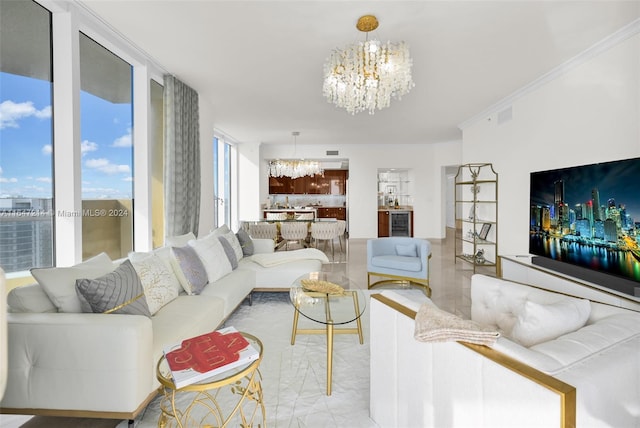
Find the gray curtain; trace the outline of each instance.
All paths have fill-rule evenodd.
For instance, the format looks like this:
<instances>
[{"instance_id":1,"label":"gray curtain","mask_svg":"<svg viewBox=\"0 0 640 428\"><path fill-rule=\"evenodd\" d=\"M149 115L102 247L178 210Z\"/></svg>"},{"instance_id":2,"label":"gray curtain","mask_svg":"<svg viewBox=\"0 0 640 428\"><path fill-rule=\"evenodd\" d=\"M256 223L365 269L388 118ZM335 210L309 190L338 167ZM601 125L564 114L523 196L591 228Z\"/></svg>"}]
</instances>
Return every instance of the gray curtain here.
<instances>
[{"instance_id":1,"label":"gray curtain","mask_svg":"<svg viewBox=\"0 0 640 428\"><path fill-rule=\"evenodd\" d=\"M197 236L199 220L201 183L200 174L199 113L197 92L174 77L169 75L164 75L164 110L165 134L164 138L165 160L165 236L174 236L192 232Z\"/></svg>"}]
</instances>

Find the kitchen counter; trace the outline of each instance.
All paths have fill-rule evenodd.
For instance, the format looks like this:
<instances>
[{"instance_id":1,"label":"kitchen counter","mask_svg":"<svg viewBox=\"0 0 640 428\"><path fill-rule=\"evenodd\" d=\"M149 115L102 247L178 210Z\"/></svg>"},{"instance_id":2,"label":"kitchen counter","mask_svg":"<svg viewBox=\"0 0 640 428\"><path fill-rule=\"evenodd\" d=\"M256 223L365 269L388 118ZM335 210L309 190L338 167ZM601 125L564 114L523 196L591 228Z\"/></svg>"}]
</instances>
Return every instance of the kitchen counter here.
<instances>
[{"instance_id":1,"label":"kitchen counter","mask_svg":"<svg viewBox=\"0 0 640 428\"><path fill-rule=\"evenodd\" d=\"M405 212L409 211L413 211L413 207L411 206L399 206L398 208L386 206L379 206L377 211L389 211L400 212L404 211Z\"/></svg>"}]
</instances>

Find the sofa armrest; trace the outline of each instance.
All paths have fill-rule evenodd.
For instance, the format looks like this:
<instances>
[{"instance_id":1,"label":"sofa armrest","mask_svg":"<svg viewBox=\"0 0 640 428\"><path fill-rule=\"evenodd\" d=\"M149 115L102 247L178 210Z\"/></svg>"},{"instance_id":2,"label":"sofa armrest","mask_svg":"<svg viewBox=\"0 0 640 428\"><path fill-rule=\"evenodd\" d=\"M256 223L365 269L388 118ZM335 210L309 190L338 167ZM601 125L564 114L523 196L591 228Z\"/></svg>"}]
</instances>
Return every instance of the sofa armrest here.
<instances>
[{"instance_id":1,"label":"sofa armrest","mask_svg":"<svg viewBox=\"0 0 640 428\"><path fill-rule=\"evenodd\" d=\"M275 250L274 240L270 239L264 239L260 238L254 239L252 238L253 243L254 247L254 254L265 253L273 253Z\"/></svg>"},{"instance_id":2,"label":"sofa armrest","mask_svg":"<svg viewBox=\"0 0 640 428\"><path fill-rule=\"evenodd\" d=\"M0 407L18 409L56 409L95 412L135 412L157 386L152 349L153 334L151 320L145 316L108 314L44 313L33 314L11 313L7 315L8 325L8 371L7 388ZM108 385L108 392L104 389Z\"/></svg>"},{"instance_id":3,"label":"sofa armrest","mask_svg":"<svg viewBox=\"0 0 640 428\"><path fill-rule=\"evenodd\" d=\"M574 387L509 358L488 347L453 342L439 343L425 343L416 341L413 336L415 312L384 296L372 295L370 307L370 348L371 352L370 417L381 427L412 426L473 426L478 427L575 426L576 414L576 392Z\"/></svg>"}]
</instances>

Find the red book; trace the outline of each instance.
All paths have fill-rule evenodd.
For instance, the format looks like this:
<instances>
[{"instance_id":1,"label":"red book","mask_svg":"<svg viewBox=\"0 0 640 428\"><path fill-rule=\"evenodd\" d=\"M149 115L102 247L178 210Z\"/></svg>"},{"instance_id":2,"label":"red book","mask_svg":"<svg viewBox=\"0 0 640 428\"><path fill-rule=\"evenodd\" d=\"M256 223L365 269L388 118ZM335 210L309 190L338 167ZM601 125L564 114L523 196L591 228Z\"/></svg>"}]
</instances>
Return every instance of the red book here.
<instances>
[{"instance_id":1,"label":"red book","mask_svg":"<svg viewBox=\"0 0 640 428\"><path fill-rule=\"evenodd\" d=\"M172 375L173 382L178 389L214 376L231 369L250 363L260 357L258 352L233 326L184 340L180 343L165 348L164 353Z\"/></svg>"}]
</instances>

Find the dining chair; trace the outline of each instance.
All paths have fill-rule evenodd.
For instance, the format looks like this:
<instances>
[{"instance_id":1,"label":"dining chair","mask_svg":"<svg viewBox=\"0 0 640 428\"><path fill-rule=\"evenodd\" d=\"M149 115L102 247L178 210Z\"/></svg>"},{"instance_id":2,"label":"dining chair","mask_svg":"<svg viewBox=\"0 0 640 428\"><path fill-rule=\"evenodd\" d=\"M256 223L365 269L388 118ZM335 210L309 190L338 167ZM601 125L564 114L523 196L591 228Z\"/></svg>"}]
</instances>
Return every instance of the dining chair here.
<instances>
[{"instance_id":1,"label":"dining chair","mask_svg":"<svg viewBox=\"0 0 640 428\"><path fill-rule=\"evenodd\" d=\"M320 221L311 223L311 238L315 244L315 248L318 248L318 241L324 241L324 248L326 248L327 242L331 242L332 258L334 258L334 244L333 242L336 237L338 237L338 231L337 222Z\"/></svg>"},{"instance_id":2,"label":"dining chair","mask_svg":"<svg viewBox=\"0 0 640 428\"><path fill-rule=\"evenodd\" d=\"M299 242L304 247L306 247L306 240L309 233L308 223L304 221L289 221L287 222L282 222L280 226L280 237L284 240L285 244L285 249L288 250L290 241L295 241Z\"/></svg>"}]
</instances>

